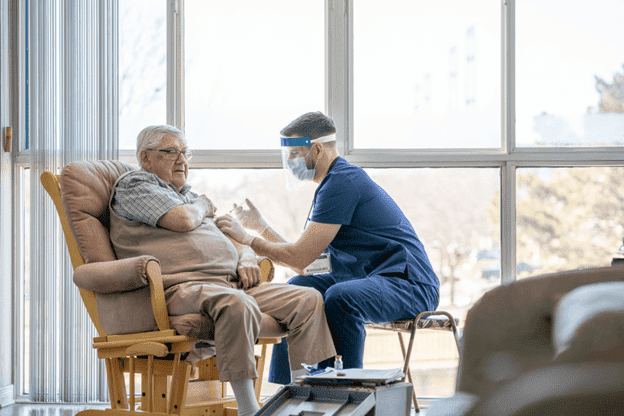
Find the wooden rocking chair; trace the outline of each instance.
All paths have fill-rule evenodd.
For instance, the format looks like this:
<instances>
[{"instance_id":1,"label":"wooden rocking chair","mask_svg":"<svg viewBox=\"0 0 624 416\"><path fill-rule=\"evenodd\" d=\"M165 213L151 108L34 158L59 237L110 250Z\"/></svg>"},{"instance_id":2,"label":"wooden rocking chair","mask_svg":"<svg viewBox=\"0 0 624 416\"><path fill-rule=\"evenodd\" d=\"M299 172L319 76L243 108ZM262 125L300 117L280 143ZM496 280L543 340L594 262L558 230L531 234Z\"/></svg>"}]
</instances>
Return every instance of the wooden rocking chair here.
<instances>
[{"instance_id":1,"label":"wooden rocking chair","mask_svg":"<svg viewBox=\"0 0 624 416\"><path fill-rule=\"evenodd\" d=\"M231 416L237 414L235 399L226 397L226 383L219 382L215 356L191 365L183 361L183 356L193 348L197 340L190 335L198 325L209 326L215 322L198 322L197 317L169 317L167 313L160 266L157 260L149 256L120 260L116 259L108 234L109 218L108 202L113 185L120 175L137 167L117 161L99 161L95 162L76 162L66 166L60 176L45 171L40 180L56 206L75 273L74 278L88 313L99 334L93 341L98 357L105 360L111 407L105 410L84 410L81 416L102 415L143 415L172 414L188 416ZM255 382L256 398L259 402L267 345L279 342L285 333L276 320L263 314L260 337L261 355L256 357L258 378ZM264 281L272 279L274 269L269 259L262 259L259 263ZM180 319L191 329L182 336L171 326L173 319ZM135 397L135 374L141 374L141 397ZM128 388L125 378L128 373Z\"/></svg>"}]
</instances>

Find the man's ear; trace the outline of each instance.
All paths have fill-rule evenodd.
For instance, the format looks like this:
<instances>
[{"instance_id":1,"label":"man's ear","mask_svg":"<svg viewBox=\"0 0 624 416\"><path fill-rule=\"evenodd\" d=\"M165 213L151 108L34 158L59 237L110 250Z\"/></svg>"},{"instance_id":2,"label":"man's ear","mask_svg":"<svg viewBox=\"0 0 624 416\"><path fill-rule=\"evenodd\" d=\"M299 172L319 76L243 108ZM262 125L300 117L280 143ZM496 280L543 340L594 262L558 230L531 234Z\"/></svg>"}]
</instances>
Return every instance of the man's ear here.
<instances>
[{"instance_id":1,"label":"man's ear","mask_svg":"<svg viewBox=\"0 0 624 416\"><path fill-rule=\"evenodd\" d=\"M144 149L140 151L139 156L141 161L141 165L144 169L148 170L150 169L148 169L151 164L151 161L149 157L148 152L148 151Z\"/></svg>"}]
</instances>

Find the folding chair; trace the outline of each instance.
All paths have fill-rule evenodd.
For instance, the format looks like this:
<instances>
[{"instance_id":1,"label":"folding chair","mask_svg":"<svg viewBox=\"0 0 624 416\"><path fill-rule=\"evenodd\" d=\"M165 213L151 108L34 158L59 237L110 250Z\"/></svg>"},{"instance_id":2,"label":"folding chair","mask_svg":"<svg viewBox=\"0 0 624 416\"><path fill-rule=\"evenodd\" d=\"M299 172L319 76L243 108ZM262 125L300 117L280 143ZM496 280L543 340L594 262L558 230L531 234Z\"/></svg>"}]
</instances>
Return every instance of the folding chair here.
<instances>
[{"instance_id":1,"label":"folding chair","mask_svg":"<svg viewBox=\"0 0 624 416\"><path fill-rule=\"evenodd\" d=\"M410 383L413 383L411 372L409 365L411 355L414 341L417 330L435 330L452 331L458 351L459 353L459 343L457 326L459 319L453 317L449 312L443 311L426 311L419 314L413 319L407 319L384 323L370 323L365 326L369 328L397 332L404 360L403 372L407 377ZM410 337L407 350L406 349L402 334L404 332L410 332ZM418 414L419 410L416 394L416 390L414 387L413 394L413 402L415 410ZM405 381L405 375L402 380Z\"/></svg>"}]
</instances>

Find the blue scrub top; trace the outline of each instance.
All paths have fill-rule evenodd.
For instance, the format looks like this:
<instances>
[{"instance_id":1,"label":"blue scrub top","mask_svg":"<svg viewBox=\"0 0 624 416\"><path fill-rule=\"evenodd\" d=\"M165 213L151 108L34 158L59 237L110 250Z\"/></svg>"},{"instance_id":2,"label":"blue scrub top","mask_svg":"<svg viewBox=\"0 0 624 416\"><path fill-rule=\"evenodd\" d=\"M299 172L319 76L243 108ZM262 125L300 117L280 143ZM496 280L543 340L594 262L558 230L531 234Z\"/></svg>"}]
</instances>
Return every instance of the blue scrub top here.
<instances>
[{"instance_id":1,"label":"blue scrub top","mask_svg":"<svg viewBox=\"0 0 624 416\"><path fill-rule=\"evenodd\" d=\"M387 274L434 286L439 288L439 281L433 270L423 245L417 236L411 224L391 197L365 173L362 168L350 164L344 159L338 156L331 169L317 189L314 200L311 221L328 224L342 224L340 230L327 249L331 254L332 274L337 281L343 281L361 278L371 275Z\"/></svg>"}]
</instances>

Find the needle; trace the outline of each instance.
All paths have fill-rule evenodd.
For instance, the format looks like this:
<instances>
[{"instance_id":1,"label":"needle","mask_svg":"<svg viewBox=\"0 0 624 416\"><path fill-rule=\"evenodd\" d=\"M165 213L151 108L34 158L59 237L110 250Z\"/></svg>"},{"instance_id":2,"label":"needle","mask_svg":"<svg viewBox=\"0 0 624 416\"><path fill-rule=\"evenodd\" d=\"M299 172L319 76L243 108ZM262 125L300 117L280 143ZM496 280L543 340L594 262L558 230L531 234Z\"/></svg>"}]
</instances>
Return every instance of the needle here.
<instances>
[{"instance_id":1,"label":"needle","mask_svg":"<svg viewBox=\"0 0 624 416\"><path fill-rule=\"evenodd\" d=\"M238 208L244 204L242 203L240 204L238 204L227 213L229 214L231 213Z\"/></svg>"}]
</instances>

